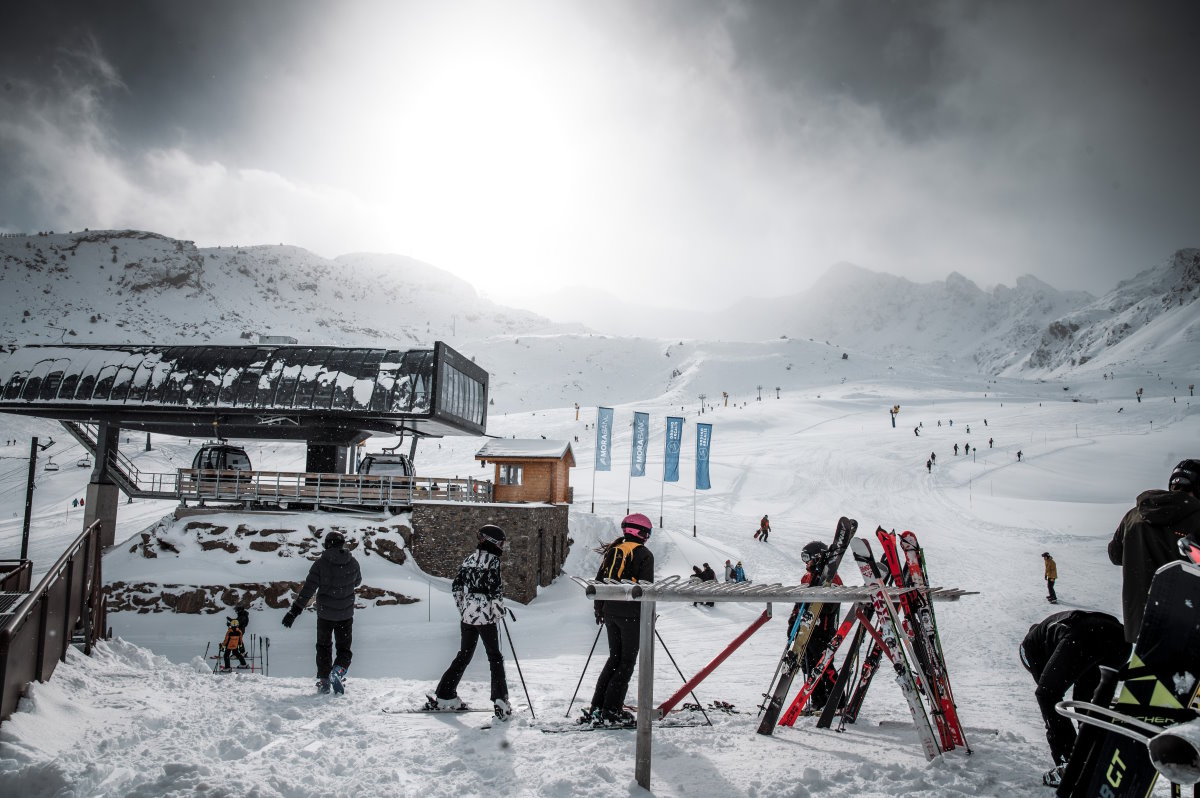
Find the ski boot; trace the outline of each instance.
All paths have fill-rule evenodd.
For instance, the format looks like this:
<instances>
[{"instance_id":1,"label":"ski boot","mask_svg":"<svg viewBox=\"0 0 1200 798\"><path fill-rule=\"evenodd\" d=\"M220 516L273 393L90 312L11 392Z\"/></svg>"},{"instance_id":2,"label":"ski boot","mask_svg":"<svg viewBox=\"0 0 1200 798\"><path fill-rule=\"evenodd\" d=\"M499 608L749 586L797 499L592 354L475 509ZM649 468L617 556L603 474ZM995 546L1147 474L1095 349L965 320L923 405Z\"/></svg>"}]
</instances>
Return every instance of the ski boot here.
<instances>
[{"instance_id":1,"label":"ski boot","mask_svg":"<svg viewBox=\"0 0 1200 798\"><path fill-rule=\"evenodd\" d=\"M507 699L494 699L494 713L496 718L501 721L506 721L510 719L512 714L511 706Z\"/></svg>"},{"instance_id":2,"label":"ski boot","mask_svg":"<svg viewBox=\"0 0 1200 798\"><path fill-rule=\"evenodd\" d=\"M344 680L347 672L347 668L342 666L336 666L331 670L330 677L330 683L334 692L338 694L344 694Z\"/></svg>"},{"instance_id":3,"label":"ski boot","mask_svg":"<svg viewBox=\"0 0 1200 798\"><path fill-rule=\"evenodd\" d=\"M457 696L447 699L438 698L435 694L427 694L427 701L423 709L429 711L464 711L468 709L467 705Z\"/></svg>"},{"instance_id":4,"label":"ski boot","mask_svg":"<svg viewBox=\"0 0 1200 798\"><path fill-rule=\"evenodd\" d=\"M321 694L328 694L331 692L330 681L327 679L321 679L316 682L317 692Z\"/></svg>"},{"instance_id":5,"label":"ski boot","mask_svg":"<svg viewBox=\"0 0 1200 798\"><path fill-rule=\"evenodd\" d=\"M579 725L592 725L599 715L599 710L589 706L582 709L580 718L576 721Z\"/></svg>"},{"instance_id":6,"label":"ski boot","mask_svg":"<svg viewBox=\"0 0 1200 798\"><path fill-rule=\"evenodd\" d=\"M636 726L636 717L630 712L622 708L615 710L607 709L601 710L597 718L594 712L593 727L600 727L619 728L617 727L632 728Z\"/></svg>"},{"instance_id":7,"label":"ski boot","mask_svg":"<svg viewBox=\"0 0 1200 798\"><path fill-rule=\"evenodd\" d=\"M1051 787L1059 787L1062 783L1063 774L1067 765L1064 763L1052 768L1043 775L1043 785Z\"/></svg>"}]
</instances>

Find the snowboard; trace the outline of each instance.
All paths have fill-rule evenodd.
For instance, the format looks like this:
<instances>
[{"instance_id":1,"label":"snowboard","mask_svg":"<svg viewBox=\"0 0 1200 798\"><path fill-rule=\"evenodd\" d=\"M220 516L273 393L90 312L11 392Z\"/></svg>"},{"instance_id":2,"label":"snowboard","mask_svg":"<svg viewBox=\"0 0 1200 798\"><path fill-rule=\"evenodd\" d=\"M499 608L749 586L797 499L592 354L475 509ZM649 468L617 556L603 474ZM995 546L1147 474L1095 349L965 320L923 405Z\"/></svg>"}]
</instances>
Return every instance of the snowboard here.
<instances>
[{"instance_id":1,"label":"snowboard","mask_svg":"<svg viewBox=\"0 0 1200 798\"><path fill-rule=\"evenodd\" d=\"M1200 566L1176 560L1160 568L1152 580L1147 597L1146 609L1128 667L1117 675L1124 681L1111 708L1118 712L1162 728L1197 717L1191 708L1200 686ZM1158 776L1144 744L1114 732L1100 729L1085 745L1082 733L1072 753L1062 785L1057 789L1058 798L1143 798L1151 793Z\"/></svg>"}]
</instances>

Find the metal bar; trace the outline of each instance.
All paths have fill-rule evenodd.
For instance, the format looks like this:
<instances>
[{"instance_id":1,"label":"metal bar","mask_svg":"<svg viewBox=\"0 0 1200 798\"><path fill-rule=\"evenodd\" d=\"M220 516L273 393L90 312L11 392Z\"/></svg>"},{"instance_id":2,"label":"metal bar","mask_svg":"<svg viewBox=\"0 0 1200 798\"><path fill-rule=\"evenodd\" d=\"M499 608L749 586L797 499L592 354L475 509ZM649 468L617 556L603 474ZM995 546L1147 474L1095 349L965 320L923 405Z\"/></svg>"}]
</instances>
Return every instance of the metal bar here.
<instances>
[{"instance_id":1,"label":"metal bar","mask_svg":"<svg viewBox=\"0 0 1200 798\"><path fill-rule=\"evenodd\" d=\"M744 642L772 617L769 607L755 621L690 680L672 696L665 701L657 710L659 718L665 717L667 713L713 671Z\"/></svg>"},{"instance_id":2,"label":"metal bar","mask_svg":"<svg viewBox=\"0 0 1200 798\"><path fill-rule=\"evenodd\" d=\"M654 639L655 604L652 600L642 605L639 638L638 712L637 719L635 765L635 777L638 784L646 790L650 790L651 752L651 731L653 695Z\"/></svg>"},{"instance_id":3,"label":"metal bar","mask_svg":"<svg viewBox=\"0 0 1200 798\"><path fill-rule=\"evenodd\" d=\"M772 602L851 602L870 601L874 593L868 586L830 586L814 587L803 585L766 585L752 591L733 585L719 585L687 583L677 586L679 580L672 578L656 583L637 584L630 582L602 581L598 580L586 581L576 578L575 581L583 587L588 598L598 600L635 601L683 601L743 602L748 600ZM954 588L929 588L930 600L951 601L977 593ZM886 595L893 600L913 588L885 588Z\"/></svg>"}]
</instances>

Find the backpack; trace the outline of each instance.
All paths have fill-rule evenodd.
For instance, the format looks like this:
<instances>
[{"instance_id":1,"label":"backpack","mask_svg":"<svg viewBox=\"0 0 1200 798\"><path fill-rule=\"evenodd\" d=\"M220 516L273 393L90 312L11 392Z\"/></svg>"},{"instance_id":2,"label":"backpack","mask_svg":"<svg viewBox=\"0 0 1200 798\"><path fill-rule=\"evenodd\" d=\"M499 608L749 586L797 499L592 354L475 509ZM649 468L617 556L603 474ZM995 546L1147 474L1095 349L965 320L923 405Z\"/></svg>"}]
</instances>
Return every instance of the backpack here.
<instances>
[{"instance_id":1,"label":"backpack","mask_svg":"<svg viewBox=\"0 0 1200 798\"><path fill-rule=\"evenodd\" d=\"M603 557L596 579L622 579L626 568L632 561L634 549L641 544L631 541L623 541L608 548Z\"/></svg>"}]
</instances>

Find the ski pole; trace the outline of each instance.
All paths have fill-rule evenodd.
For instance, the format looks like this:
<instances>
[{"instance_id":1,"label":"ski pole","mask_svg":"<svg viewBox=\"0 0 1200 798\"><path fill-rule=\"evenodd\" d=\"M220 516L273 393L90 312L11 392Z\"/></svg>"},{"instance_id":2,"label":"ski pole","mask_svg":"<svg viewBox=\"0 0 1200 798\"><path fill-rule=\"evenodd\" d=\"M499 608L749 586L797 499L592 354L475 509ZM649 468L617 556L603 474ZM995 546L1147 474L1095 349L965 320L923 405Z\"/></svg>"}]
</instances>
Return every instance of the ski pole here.
<instances>
[{"instance_id":1,"label":"ski pole","mask_svg":"<svg viewBox=\"0 0 1200 798\"><path fill-rule=\"evenodd\" d=\"M571 708L577 695L591 658L593 654L604 625L598 625L596 636L586 661L582 672L568 707L565 717L570 717Z\"/></svg>"},{"instance_id":2,"label":"ski pole","mask_svg":"<svg viewBox=\"0 0 1200 798\"><path fill-rule=\"evenodd\" d=\"M502 614L501 620L509 643L522 685L529 704L532 718L536 721L536 716L521 669L517 655L513 646L511 635L508 628L506 620Z\"/></svg>"},{"instance_id":3,"label":"ski pole","mask_svg":"<svg viewBox=\"0 0 1200 798\"><path fill-rule=\"evenodd\" d=\"M654 630L656 637L684 682L686 684L688 680L684 675L671 654L656 627ZM711 726L712 724L700 701L695 695L693 689L690 693L706 720L707 724Z\"/></svg>"}]
</instances>

